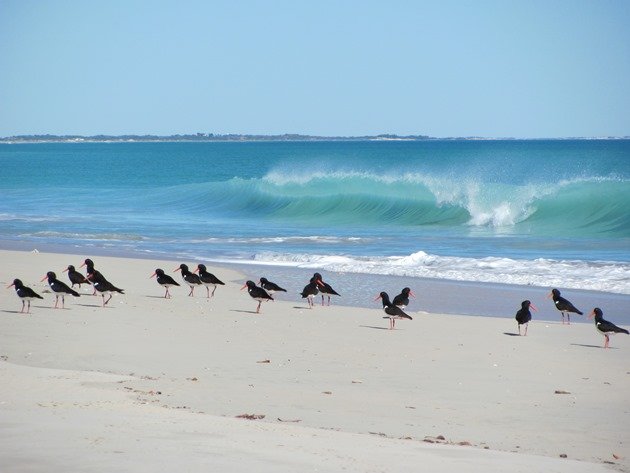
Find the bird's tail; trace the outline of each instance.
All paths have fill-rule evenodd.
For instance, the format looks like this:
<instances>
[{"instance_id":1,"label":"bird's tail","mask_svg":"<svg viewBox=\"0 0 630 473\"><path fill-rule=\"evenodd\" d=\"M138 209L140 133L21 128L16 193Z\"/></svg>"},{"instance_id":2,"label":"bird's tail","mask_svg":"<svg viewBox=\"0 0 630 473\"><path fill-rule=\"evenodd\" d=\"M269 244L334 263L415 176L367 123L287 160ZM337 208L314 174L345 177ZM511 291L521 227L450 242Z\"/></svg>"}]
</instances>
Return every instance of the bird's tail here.
<instances>
[{"instance_id":1,"label":"bird's tail","mask_svg":"<svg viewBox=\"0 0 630 473\"><path fill-rule=\"evenodd\" d=\"M80 297L80 294L77 292L73 290L70 291L72 291L71 294L75 297Z\"/></svg>"}]
</instances>

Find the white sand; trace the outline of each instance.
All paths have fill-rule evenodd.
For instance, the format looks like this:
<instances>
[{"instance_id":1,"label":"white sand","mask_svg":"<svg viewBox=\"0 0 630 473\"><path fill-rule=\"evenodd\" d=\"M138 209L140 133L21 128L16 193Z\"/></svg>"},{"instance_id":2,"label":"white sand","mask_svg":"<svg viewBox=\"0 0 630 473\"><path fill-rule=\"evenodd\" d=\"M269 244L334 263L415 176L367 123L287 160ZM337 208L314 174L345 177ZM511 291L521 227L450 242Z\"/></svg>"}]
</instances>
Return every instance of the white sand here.
<instances>
[{"instance_id":1,"label":"white sand","mask_svg":"<svg viewBox=\"0 0 630 473\"><path fill-rule=\"evenodd\" d=\"M157 266L169 273L180 263L95 257L96 267L127 293L115 296L107 308L85 287L81 298L66 297L66 310L53 309L54 297L39 280L50 269L66 282L65 267L70 263L78 267L86 256L0 251L0 281L5 287L18 277L46 298L32 304L30 316L18 313L22 305L12 288L0 290L0 466L1 472L222 471L381 471L388 472L429 471L550 471L565 472L630 471L630 394L629 336L614 336L609 350L602 349L603 339L590 324L530 323L528 337L511 336L517 329L511 313L503 319L412 313L414 320L397 322L397 330L390 332L380 310L332 306L310 310L296 293L308 281L276 281L292 291L263 306L261 315L253 313L257 304L241 288L244 278L232 270L208 268L227 283L208 301L205 288L198 288L194 298L187 297L188 287L172 288L173 299L162 299L164 291L150 275ZM235 418L241 414L263 414L265 419L249 420ZM442 435L446 444L425 442Z\"/></svg>"}]
</instances>

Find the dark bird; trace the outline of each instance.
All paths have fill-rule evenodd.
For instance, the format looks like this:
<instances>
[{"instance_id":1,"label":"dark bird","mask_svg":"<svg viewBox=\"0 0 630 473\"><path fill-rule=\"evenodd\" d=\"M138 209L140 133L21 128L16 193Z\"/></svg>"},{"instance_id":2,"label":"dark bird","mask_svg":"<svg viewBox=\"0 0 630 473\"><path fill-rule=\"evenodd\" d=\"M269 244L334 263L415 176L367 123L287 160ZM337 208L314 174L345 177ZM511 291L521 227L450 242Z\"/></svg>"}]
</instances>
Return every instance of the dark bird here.
<instances>
[{"instance_id":1,"label":"dark bird","mask_svg":"<svg viewBox=\"0 0 630 473\"><path fill-rule=\"evenodd\" d=\"M319 293L317 282L312 279L307 285L306 285L301 293L302 298L306 298L310 308L314 308L314 304L313 300L315 296Z\"/></svg>"},{"instance_id":2,"label":"dark bird","mask_svg":"<svg viewBox=\"0 0 630 473\"><path fill-rule=\"evenodd\" d=\"M412 317L405 313L400 307L396 306L391 302L387 293L382 291L374 300L382 299L383 310L387 314L385 318L389 318L390 322L390 330L395 329L395 321L398 319L406 319L413 320Z\"/></svg>"},{"instance_id":3,"label":"dark bird","mask_svg":"<svg viewBox=\"0 0 630 473\"><path fill-rule=\"evenodd\" d=\"M561 311L562 317L562 323L565 324L565 313L567 318L567 324L570 324L570 313L572 312L583 316L583 312L579 310L569 301L561 296L559 289L552 289L551 293L548 296L548 298L553 298L554 303L556 308Z\"/></svg>"},{"instance_id":4,"label":"dark bird","mask_svg":"<svg viewBox=\"0 0 630 473\"><path fill-rule=\"evenodd\" d=\"M169 288L173 286L180 286L171 276L166 274L162 269L159 268L149 277L152 278L157 276L157 280L158 284L165 288L166 292L165 293L164 298L172 298L169 292Z\"/></svg>"},{"instance_id":5,"label":"dark bird","mask_svg":"<svg viewBox=\"0 0 630 473\"><path fill-rule=\"evenodd\" d=\"M35 292L35 291L28 287L26 287L20 279L14 279L13 283L6 288L14 287L17 295L22 301L22 308L20 313L24 313L25 302L28 302L27 313L30 313L30 308L31 300L38 299L42 299L44 298Z\"/></svg>"},{"instance_id":6,"label":"dark bird","mask_svg":"<svg viewBox=\"0 0 630 473\"><path fill-rule=\"evenodd\" d=\"M201 283L206 287L207 291L207 298L213 297L216 289L217 285L224 285L224 283L220 280L213 274L209 272L204 264L198 264L198 266L194 272L196 273L198 272ZM213 290L210 295L209 287L213 286Z\"/></svg>"},{"instance_id":7,"label":"dark bird","mask_svg":"<svg viewBox=\"0 0 630 473\"><path fill-rule=\"evenodd\" d=\"M261 276L259 283L260 281L260 286L264 289L270 294L272 295L277 292L287 292L286 289L285 289Z\"/></svg>"},{"instance_id":8,"label":"dark bird","mask_svg":"<svg viewBox=\"0 0 630 473\"><path fill-rule=\"evenodd\" d=\"M92 267L88 266L87 271L88 273L87 278L93 285L95 292L99 292L102 296L103 302L102 306L104 307L112 298L113 292L117 292L123 295L125 290L118 288L104 278L102 274L97 271ZM105 300L105 295L109 295L109 299Z\"/></svg>"},{"instance_id":9,"label":"dark bird","mask_svg":"<svg viewBox=\"0 0 630 473\"><path fill-rule=\"evenodd\" d=\"M65 294L70 294L76 297L80 297L80 294L72 289L64 283L56 278L56 274L50 270L42 279L41 282L47 279L50 287L55 294L56 299L55 303L54 308L57 308L58 304L58 300L61 295L62 301L62 308L65 308Z\"/></svg>"},{"instance_id":10,"label":"dark bird","mask_svg":"<svg viewBox=\"0 0 630 473\"><path fill-rule=\"evenodd\" d=\"M328 299L328 305L330 305L331 295L335 295L340 296L329 284L324 282L320 273L314 273L313 278L310 280L313 281L314 279L318 286L319 291L322 295L322 306L324 305L325 295L327 295Z\"/></svg>"},{"instance_id":11,"label":"dark bird","mask_svg":"<svg viewBox=\"0 0 630 473\"><path fill-rule=\"evenodd\" d=\"M71 282L71 288L76 284L81 288L81 284L86 284L90 285L90 282L82 274L77 271L73 265L69 265L63 272L68 272L68 276Z\"/></svg>"},{"instance_id":12,"label":"dark bird","mask_svg":"<svg viewBox=\"0 0 630 473\"><path fill-rule=\"evenodd\" d=\"M191 289L188 295L189 296L193 297L194 289L197 286L202 285L201 279L200 279L199 275L190 272L188 266L185 264L179 264L181 265L172 272L181 271L182 279L188 284Z\"/></svg>"},{"instance_id":13,"label":"dark bird","mask_svg":"<svg viewBox=\"0 0 630 473\"><path fill-rule=\"evenodd\" d=\"M402 289L401 293L394 297L393 302L392 300L393 305L397 306L403 309L409 304L409 296L416 298L416 296L408 286Z\"/></svg>"},{"instance_id":14,"label":"dark bird","mask_svg":"<svg viewBox=\"0 0 630 473\"><path fill-rule=\"evenodd\" d=\"M248 280L245 284L240 290L247 288L248 292L251 297L259 302L255 313L259 313L262 302L269 300L274 300L273 297L268 294L262 287L258 287L252 280Z\"/></svg>"},{"instance_id":15,"label":"dark bird","mask_svg":"<svg viewBox=\"0 0 630 473\"><path fill-rule=\"evenodd\" d=\"M79 268L86 267L86 278L89 281L106 281L106 278L98 271L95 268L94 262L88 258L84 260L84 263ZM95 287L92 295L95 295L97 291Z\"/></svg>"},{"instance_id":16,"label":"dark bird","mask_svg":"<svg viewBox=\"0 0 630 473\"><path fill-rule=\"evenodd\" d=\"M609 348L609 339L610 335L617 333L622 333L629 334L629 331L617 326L610 322L603 319L603 311L599 308L594 308L592 312L589 314L589 318L594 318L596 328L605 338L605 343L604 348Z\"/></svg>"},{"instance_id":17,"label":"dark bird","mask_svg":"<svg viewBox=\"0 0 630 473\"><path fill-rule=\"evenodd\" d=\"M529 309L531 308L532 310L537 311L536 307L528 300L526 300L521 303L521 308L516 313L515 318L518 325L519 335L521 335L521 325L525 325L525 331L524 335L527 336L528 323L531 321L532 317L531 313Z\"/></svg>"}]
</instances>

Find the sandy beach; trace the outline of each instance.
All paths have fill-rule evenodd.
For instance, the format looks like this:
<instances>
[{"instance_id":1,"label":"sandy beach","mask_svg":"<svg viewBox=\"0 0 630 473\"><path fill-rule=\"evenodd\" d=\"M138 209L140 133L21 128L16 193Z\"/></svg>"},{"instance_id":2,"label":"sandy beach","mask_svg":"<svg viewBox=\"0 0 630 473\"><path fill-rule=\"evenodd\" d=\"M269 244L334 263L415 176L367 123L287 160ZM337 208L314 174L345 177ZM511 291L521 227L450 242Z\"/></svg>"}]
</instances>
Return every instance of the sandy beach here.
<instances>
[{"instance_id":1,"label":"sandy beach","mask_svg":"<svg viewBox=\"0 0 630 473\"><path fill-rule=\"evenodd\" d=\"M309 308L297 293L307 281L275 281L292 289L262 306L261 314L255 313L257 303L241 290L245 277L234 269L207 266L225 283L210 300L202 287L190 298L186 286L171 288L172 299L163 299L164 289L148 276L158 267L182 281L173 269L182 262L192 267L203 261L158 261L108 257L95 258L96 267L114 284L126 290L124 295L116 294L105 309L90 288L82 288L80 298L66 297L65 309L53 309L55 300L42 276L52 270L67 283L63 270L69 263L78 267L88 255L0 251L1 283L6 287L17 277L45 298L32 303L30 314L20 314L21 303L12 288L0 290L0 470L4 472L209 471L312 471L403 472L414 471L567 472L630 471L629 336L613 336L610 349L603 349L603 339L590 324L561 325L559 320L531 322L527 337L519 337L512 313L504 319L419 312L411 302L408 312L415 320L398 322L392 332L380 309L344 307L342 298L329 307ZM378 291L366 287L367 297Z\"/></svg>"}]
</instances>

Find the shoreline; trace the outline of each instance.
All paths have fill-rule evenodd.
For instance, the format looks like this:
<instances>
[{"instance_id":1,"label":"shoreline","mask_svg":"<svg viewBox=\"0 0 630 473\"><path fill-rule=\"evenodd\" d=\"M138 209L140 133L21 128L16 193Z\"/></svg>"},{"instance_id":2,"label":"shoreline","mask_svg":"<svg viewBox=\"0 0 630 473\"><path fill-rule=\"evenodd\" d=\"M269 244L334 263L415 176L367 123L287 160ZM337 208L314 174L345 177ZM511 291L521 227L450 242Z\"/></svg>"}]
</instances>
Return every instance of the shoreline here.
<instances>
[{"instance_id":1,"label":"shoreline","mask_svg":"<svg viewBox=\"0 0 630 473\"><path fill-rule=\"evenodd\" d=\"M172 288L173 299L163 299L164 290L148 277L158 264L171 273L174 261L107 257L94 257L97 268L127 293L115 296L107 307L85 287L80 298L66 297L66 310L51 308L55 300L39 281L46 270L60 271L68 264L81 265L82 255L1 251L3 284L18 276L46 298L32 304L32 315L19 314L20 302L13 290L0 290L0 371L5 381L0 390L3 443L0 447L0 467L13 471L63 471L100 471L164 471L176 464L193 470L213 466L229 471L294 471L297 464L310 471L365 471L371 468L394 472L410 471L418 463L433 471L490 471L630 471L630 412L626 395L630 388L626 357L630 339L624 335L614 336L609 350L602 349L603 337L586 324L563 325L534 319L526 337L518 337L514 320L415 312L413 321L399 321L391 332L380 310L336 305L311 309L282 293L255 315L256 302L240 289L247 274L227 268L208 267L226 283L208 300L202 287L190 298L186 287ZM241 414L266 416L258 420L236 419Z\"/></svg>"},{"instance_id":2,"label":"shoreline","mask_svg":"<svg viewBox=\"0 0 630 473\"><path fill-rule=\"evenodd\" d=\"M315 271L326 273L325 277L342 296L336 303L354 307L379 308L372 299L383 289L392 295L398 293L402 287L410 286L420 298L412 299L413 310L442 313L452 315L479 316L501 318L513 318L522 300L529 299L542 311L532 313L534 318L542 321L557 322L561 317L547 296L552 288L491 282L468 281L407 276L326 271L316 267L302 267L251 261L209 260L195 261L218 267L242 272L248 278L256 281L263 275L271 280L295 281L294 291L299 292ZM85 251L85 257L99 256L143 260L159 260L190 264L192 260L168 254L94 246L66 245L45 243L34 248L31 242L0 241L0 251L39 252L75 255ZM592 323L585 316L595 307L601 307L605 313L613 314L618 323L630 325L630 295L585 289L562 289L564 295L585 312L584 316L574 315L572 321L579 323Z\"/></svg>"}]
</instances>

